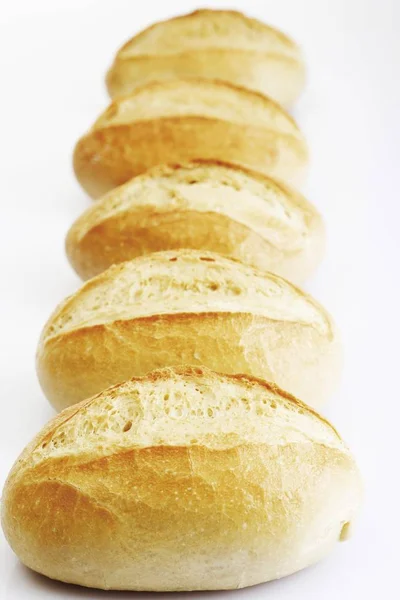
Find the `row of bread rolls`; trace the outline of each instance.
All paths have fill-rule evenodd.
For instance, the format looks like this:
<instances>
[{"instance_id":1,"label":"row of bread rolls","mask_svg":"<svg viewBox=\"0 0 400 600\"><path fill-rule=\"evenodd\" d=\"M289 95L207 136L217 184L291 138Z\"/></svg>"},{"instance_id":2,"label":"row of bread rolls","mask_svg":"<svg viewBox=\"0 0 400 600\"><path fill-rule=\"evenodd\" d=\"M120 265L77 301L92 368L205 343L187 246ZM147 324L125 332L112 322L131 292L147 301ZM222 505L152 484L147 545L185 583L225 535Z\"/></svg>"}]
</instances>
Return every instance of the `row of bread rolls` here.
<instances>
[{"instance_id":1,"label":"row of bread rolls","mask_svg":"<svg viewBox=\"0 0 400 600\"><path fill-rule=\"evenodd\" d=\"M355 461L334 428L308 406L320 406L334 389L340 375L341 347L333 320L322 306L287 280L303 283L320 261L324 244L324 227L319 213L290 184L299 183L307 162L307 145L292 118L265 93L286 104L296 99L304 81L304 67L298 47L281 33L237 12L203 10L152 26L128 42L118 54L106 80L111 94L118 97L76 146L73 162L78 179L92 197L103 196L74 223L67 236L67 255L80 277L90 280L58 306L43 330L37 354L38 375L44 392L55 408L64 410L44 428L17 460L4 487L1 522L9 543L25 565L54 579L98 588L153 591L227 589L247 586L291 574L325 556L337 539L345 539L360 503L361 485Z\"/></svg>"}]
</instances>

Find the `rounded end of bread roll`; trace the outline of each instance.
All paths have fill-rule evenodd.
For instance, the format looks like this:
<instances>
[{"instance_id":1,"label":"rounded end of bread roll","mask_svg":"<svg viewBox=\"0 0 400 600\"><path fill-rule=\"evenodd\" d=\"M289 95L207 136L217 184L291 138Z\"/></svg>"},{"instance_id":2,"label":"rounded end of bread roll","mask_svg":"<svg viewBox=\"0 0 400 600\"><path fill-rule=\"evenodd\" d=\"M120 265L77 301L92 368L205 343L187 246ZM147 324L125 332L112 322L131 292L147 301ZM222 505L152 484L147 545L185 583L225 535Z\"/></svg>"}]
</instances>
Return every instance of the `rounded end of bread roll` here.
<instances>
[{"instance_id":1,"label":"rounded end of bread roll","mask_svg":"<svg viewBox=\"0 0 400 600\"><path fill-rule=\"evenodd\" d=\"M133 376L139 376L161 367L186 364L203 365L224 373L245 373L273 381L315 407L322 405L335 388L341 372L341 344L331 317L321 305L287 281L271 273L257 270L237 261L212 252L193 250L177 250L149 254L111 267L85 284L78 292L65 300L51 316L43 331L37 354L37 367L40 383L50 402L59 410Z\"/></svg>"},{"instance_id":2,"label":"rounded end of bread roll","mask_svg":"<svg viewBox=\"0 0 400 600\"><path fill-rule=\"evenodd\" d=\"M100 273L112 265L152 252L185 248L213 251L239 260L254 267L274 272L296 283L302 283L317 267L323 255L325 244L325 231L322 219L316 209L298 192L266 176L236 165L215 161L198 161L188 164L157 167L108 193L81 215L69 230L66 241L66 250L70 263L83 280Z\"/></svg>"},{"instance_id":3,"label":"rounded end of bread roll","mask_svg":"<svg viewBox=\"0 0 400 600\"><path fill-rule=\"evenodd\" d=\"M222 81L195 79L175 79L161 82L150 82L135 89L130 95L115 99L105 112L99 117L91 129L78 142L74 150L73 165L78 180L91 197L96 198L153 167L168 163L177 164L199 159L233 162L298 185L303 180L308 162L308 152L306 143L295 122L281 107L266 96Z\"/></svg>"},{"instance_id":4,"label":"rounded end of bread roll","mask_svg":"<svg viewBox=\"0 0 400 600\"><path fill-rule=\"evenodd\" d=\"M113 63L106 76L106 84L111 97L129 94L138 86L151 81L163 81L176 78L197 77L207 79L220 79L267 95L284 105L292 105L303 90L305 81L305 64L300 49L291 39L278 30L236 11L205 9L154 24L129 40L118 52Z\"/></svg>"},{"instance_id":5,"label":"rounded end of bread roll","mask_svg":"<svg viewBox=\"0 0 400 600\"><path fill-rule=\"evenodd\" d=\"M2 524L7 540L21 561L33 570L57 580L102 589L154 591L212 590L241 588L289 575L322 559L349 528L358 511L361 495L360 476L353 458L334 428L315 412L275 386L250 377L221 375L202 368L165 369L116 386L59 414L30 443L15 464L4 487L2 502Z\"/></svg>"}]
</instances>

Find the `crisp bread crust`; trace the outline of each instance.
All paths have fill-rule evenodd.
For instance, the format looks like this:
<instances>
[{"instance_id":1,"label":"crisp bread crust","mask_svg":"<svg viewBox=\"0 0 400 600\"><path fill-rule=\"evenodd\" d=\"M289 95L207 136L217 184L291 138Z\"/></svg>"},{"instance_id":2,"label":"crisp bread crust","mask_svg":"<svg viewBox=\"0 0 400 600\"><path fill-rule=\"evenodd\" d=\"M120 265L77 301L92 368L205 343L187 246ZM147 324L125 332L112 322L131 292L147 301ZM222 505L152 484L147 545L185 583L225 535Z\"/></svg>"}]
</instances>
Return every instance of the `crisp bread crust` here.
<instances>
[{"instance_id":1,"label":"crisp bread crust","mask_svg":"<svg viewBox=\"0 0 400 600\"><path fill-rule=\"evenodd\" d=\"M305 77L305 66L299 47L287 36L275 29L235 11L221 11L201 10L152 25L129 40L120 50L107 74L106 81L109 93L113 97L128 94L138 86L149 81L191 76L224 80L266 94L286 106L295 102L304 87ZM179 40L179 44L174 44L174 40Z\"/></svg>"},{"instance_id":2,"label":"crisp bread crust","mask_svg":"<svg viewBox=\"0 0 400 600\"><path fill-rule=\"evenodd\" d=\"M302 182L308 161L308 153L305 141L296 125L281 107L261 95L236 86L217 81L195 80L175 80L162 83L149 83L136 90L128 97L116 99L97 121L92 129L79 140L75 148L73 161L76 175L82 186L92 197L97 198L119 185L155 166L171 162L178 163L199 159L222 160L239 164L295 184ZM187 114L180 114L180 104L176 101L176 112L171 107L168 115L159 114L146 116L146 105L142 106L136 117L134 107L122 123L117 120L115 115L123 114L132 99L134 106L143 98L157 98L157 104L163 95L172 94L184 100L186 96L195 97L198 92L204 94L215 108L211 116L209 103L199 102L197 106L193 105ZM227 97L241 119L231 120L225 105ZM254 121L252 114L252 105L258 109L259 120Z\"/></svg>"},{"instance_id":3,"label":"crisp bread crust","mask_svg":"<svg viewBox=\"0 0 400 600\"><path fill-rule=\"evenodd\" d=\"M337 384L341 370L341 346L338 334L330 316L316 301L288 282L272 274L253 269L239 262L214 253L191 250L177 250L146 255L112 267L90 280L76 293L59 306L46 325L38 348L37 366L40 382L49 400L56 408L61 409L96 393L108 386L161 367L187 364L204 365L221 372L249 374L273 381L313 406L321 406Z\"/></svg>"},{"instance_id":4,"label":"crisp bread crust","mask_svg":"<svg viewBox=\"0 0 400 600\"><path fill-rule=\"evenodd\" d=\"M357 514L361 492L360 479L354 460L334 429L315 412L275 386L248 376L216 374L204 368L185 367L162 370L140 379L135 378L68 409L51 421L23 452L10 473L2 495L2 525L9 543L25 565L54 579L102 589L170 591L212 589L234 589L281 577L315 562L327 554ZM182 414L182 402L186 402L189 414Z\"/></svg>"},{"instance_id":5,"label":"crisp bread crust","mask_svg":"<svg viewBox=\"0 0 400 600\"><path fill-rule=\"evenodd\" d=\"M100 273L113 264L125 261L150 252L187 248L212 251L238 259L254 267L274 272L296 283L302 283L312 274L323 256L325 244L325 231L322 219L315 208L300 194L282 183L238 165L205 160L181 165L163 165L135 178L108 193L81 215L69 230L66 242L67 255L73 267L84 280ZM181 188L188 181L187 189ZM227 197L221 205L225 193Z\"/></svg>"}]
</instances>

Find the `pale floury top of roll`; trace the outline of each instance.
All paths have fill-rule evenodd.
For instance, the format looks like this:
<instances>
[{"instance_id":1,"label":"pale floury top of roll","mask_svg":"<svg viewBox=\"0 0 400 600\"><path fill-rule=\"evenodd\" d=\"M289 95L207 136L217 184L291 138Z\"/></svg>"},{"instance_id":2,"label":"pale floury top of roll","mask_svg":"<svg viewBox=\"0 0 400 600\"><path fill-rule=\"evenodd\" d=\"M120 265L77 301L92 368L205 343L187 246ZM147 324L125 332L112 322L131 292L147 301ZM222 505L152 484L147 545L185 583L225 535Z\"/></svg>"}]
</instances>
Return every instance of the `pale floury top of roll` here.
<instances>
[{"instance_id":1,"label":"pale floury top of roll","mask_svg":"<svg viewBox=\"0 0 400 600\"><path fill-rule=\"evenodd\" d=\"M309 276L320 262L324 250L325 233L322 220L316 209L300 194L287 186L266 176L235 165L214 161L198 161L191 164L157 167L110 192L81 215L69 230L66 246L70 262L83 279L95 276L113 264L155 251L185 248L210 250L239 259L252 266L272 271L294 282L302 282Z\"/></svg>"},{"instance_id":2,"label":"pale floury top of roll","mask_svg":"<svg viewBox=\"0 0 400 600\"><path fill-rule=\"evenodd\" d=\"M41 431L15 464L6 483L2 500L2 524L9 543L25 565L54 579L97 588L155 591L229 589L244 587L288 575L323 558L339 539L345 539L359 507L361 492L360 477L354 460L334 428L308 407L269 383L244 376L224 376L202 368L167 369L112 387L95 397L65 410Z\"/></svg>"},{"instance_id":3,"label":"pale floury top of roll","mask_svg":"<svg viewBox=\"0 0 400 600\"><path fill-rule=\"evenodd\" d=\"M299 47L288 37L276 29L236 11L222 10L198 10L191 13L154 24L129 40L119 51L107 75L107 86L111 96L128 94L143 83L181 77L194 77L223 80L261 92L286 105L294 102L304 87L305 67Z\"/></svg>"},{"instance_id":4,"label":"pale floury top of roll","mask_svg":"<svg viewBox=\"0 0 400 600\"><path fill-rule=\"evenodd\" d=\"M311 404L321 404L335 386L340 370L340 343L330 316L317 302L285 280L271 273L260 271L215 253L190 250L179 250L149 254L112 267L86 283L81 289L58 307L44 328L38 351L37 366L41 384L50 401L60 409L102 390L106 387L135 375L142 375L158 367L187 364L205 365L222 372L251 374L274 381Z\"/></svg>"},{"instance_id":5,"label":"pale floury top of roll","mask_svg":"<svg viewBox=\"0 0 400 600\"><path fill-rule=\"evenodd\" d=\"M264 173L276 176L295 183L302 182L308 161L308 155L305 141L295 122L281 107L265 96L230 84L212 80L181 79L144 84L129 95L115 100L76 145L74 155L75 172L81 184L91 196L97 197L156 165L171 163L179 163L199 159L220 160L242 164Z\"/></svg>"}]
</instances>

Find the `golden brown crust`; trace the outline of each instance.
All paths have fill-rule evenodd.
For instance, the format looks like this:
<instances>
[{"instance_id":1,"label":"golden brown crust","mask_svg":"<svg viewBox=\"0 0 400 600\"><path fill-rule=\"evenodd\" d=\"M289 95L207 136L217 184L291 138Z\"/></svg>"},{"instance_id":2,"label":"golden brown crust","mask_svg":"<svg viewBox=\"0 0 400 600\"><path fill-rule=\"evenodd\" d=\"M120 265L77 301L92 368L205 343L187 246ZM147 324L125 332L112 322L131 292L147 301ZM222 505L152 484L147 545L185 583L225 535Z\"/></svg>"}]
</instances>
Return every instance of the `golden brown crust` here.
<instances>
[{"instance_id":1,"label":"golden brown crust","mask_svg":"<svg viewBox=\"0 0 400 600\"><path fill-rule=\"evenodd\" d=\"M44 435L39 435L37 446L49 440L60 427L94 402L105 395L109 395L119 391L123 385L129 382L140 384L144 381L154 384L161 382L170 382L176 379L192 380L196 381L201 378L207 381L210 386L214 386L222 382L230 382L245 386L256 392L261 389L265 392L270 392L274 398L283 401L289 401L300 413L306 413L315 417L332 431L337 438L341 440L339 433L331 423L313 408L292 394L282 389L276 383L252 375L240 373L230 373L230 374L215 372L204 366L180 365L171 367L160 368L149 372L145 375L131 377L127 382L114 384L98 394L65 409L56 417L51 420L53 426L44 428Z\"/></svg>"},{"instance_id":2,"label":"golden brown crust","mask_svg":"<svg viewBox=\"0 0 400 600\"><path fill-rule=\"evenodd\" d=\"M272 182L276 187L281 189L284 193L297 193L294 189L287 185L281 180L272 178L264 173L250 168L250 167L226 160L218 159L197 158L193 160L179 163L177 162L171 162L164 164L158 165L142 175L143 178L148 177L160 177L168 175L174 172L177 172L184 168L188 168L197 166L201 166L205 168L219 167L231 170L238 173L242 173L263 184L268 184ZM301 194L297 194L302 198Z\"/></svg>"},{"instance_id":3,"label":"golden brown crust","mask_svg":"<svg viewBox=\"0 0 400 600\"><path fill-rule=\"evenodd\" d=\"M188 249L156 252L111 267L106 271L88 281L74 294L68 297L54 310L43 331L42 340L77 328L109 323L119 320L168 314L205 313L240 313L265 316L270 320L310 326L324 336L332 337L334 329L331 318L324 308L310 296L294 285L273 273L261 271L244 264L240 261L211 252Z\"/></svg>"},{"instance_id":4,"label":"golden brown crust","mask_svg":"<svg viewBox=\"0 0 400 600\"><path fill-rule=\"evenodd\" d=\"M160 106L158 97L155 104L140 104L140 100L144 99L151 100L151 94L158 95L165 95L165 108L169 109L168 116L171 116L171 93L173 93L173 102L178 101L174 108L177 114L181 114L178 109L183 109L182 114L188 114L184 112L187 102L193 107L200 108L192 102L197 100L201 103L212 92L216 101L222 98L234 100L229 104L220 106L208 104L204 108L207 116L212 115L224 118L233 117L234 122L244 123L248 122L257 125L266 124L267 120L271 126L274 119L279 122L284 132L289 133L302 140L302 135L294 118L277 102L263 93L247 89L240 85L218 79L205 80L201 78L191 77L188 78L178 78L167 82L151 81L137 88L128 94L112 100L109 106L98 118L92 126L92 130L100 127L109 126L114 122L135 121L145 121L156 114L161 118L165 117L164 106ZM245 109L249 107L249 102L254 108L253 113L247 114ZM139 109L137 114L129 108L129 103ZM185 96L181 98L181 106L179 105L179 92L184 92ZM240 98L244 102L242 107L237 102ZM139 104L133 105L132 100L139 101ZM260 111L263 107L265 114Z\"/></svg>"},{"instance_id":5,"label":"golden brown crust","mask_svg":"<svg viewBox=\"0 0 400 600\"><path fill-rule=\"evenodd\" d=\"M252 18L237 10L211 9L197 9L187 14L179 15L163 21L156 22L123 44L120 50L121 54L132 46L135 46L131 42L135 42L146 36L148 32L157 29L160 25L164 26L172 23L179 24L190 21L200 23L198 18L206 18L217 19L222 26L226 17L235 19L236 23L241 23L251 27L253 29L264 35L268 33L275 37L281 44L281 49L285 48L289 54L298 52L298 47L294 41L281 31L266 24L256 19ZM171 40L173 44L175 42L179 49L182 45L182 39L180 40ZM154 43L148 49L154 52ZM226 32L229 36L231 32L228 27ZM221 36L216 38L221 42ZM189 39L194 39L192 34ZM165 40L164 35L160 38Z\"/></svg>"},{"instance_id":6,"label":"golden brown crust","mask_svg":"<svg viewBox=\"0 0 400 600\"><path fill-rule=\"evenodd\" d=\"M197 88L210 93L210 99L220 91L231 96L233 105L257 103L260 112L265 101L266 115L275 112L281 120L279 125L263 126L251 123L251 111L248 115L249 123L229 121L229 114L225 119L202 115L204 108L200 101L197 109L193 107L194 114L180 114L179 102L176 107L176 115L163 116L112 125L112 118L119 104L126 102L125 98L114 101L105 114L110 116L100 118L95 127L77 142L74 154L74 169L80 183L91 196L97 198L113 188L157 165L168 163L191 161L199 158L235 162L289 181L298 182L302 179L307 161L307 151L305 143L295 124L286 119L283 128L283 110L261 95L219 82L194 81L170 82L163 84L149 84L135 91L135 97L145 93L163 94L163 89L182 88L183 98L189 88L193 94ZM219 106L217 96L214 104L224 113L224 105Z\"/></svg>"},{"instance_id":7,"label":"golden brown crust","mask_svg":"<svg viewBox=\"0 0 400 600\"><path fill-rule=\"evenodd\" d=\"M203 368L168 369L116 386L56 417L24 451L9 475L3 492L2 523L7 539L25 565L50 577L86 586L108 589L158 590L229 589L251 585L286 575L312 564L327 554L357 513L361 493L360 478L352 456L329 423L274 386L250 377L218 375ZM182 401L189 407L189 415L181 413ZM130 430L123 426L130 414ZM243 400L250 411L243 414Z\"/></svg>"},{"instance_id":8,"label":"golden brown crust","mask_svg":"<svg viewBox=\"0 0 400 600\"><path fill-rule=\"evenodd\" d=\"M38 375L42 387L50 402L59 410L90 396L109 386L127 379L135 375L143 375L156 368L186 364L204 365L224 373L244 373L271 380L305 400L309 405L320 406L335 387L341 368L341 352L336 332L324 337L312 327L275 321L259 316L241 313L200 313L196 314L168 314L115 322L76 329L44 340L39 348L37 360Z\"/></svg>"},{"instance_id":9,"label":"golden brown crust","mask_svg":"<svg viewBox=\"0 0 400 600\"><path fill-rule=\"evenodd\" d=\"M269 243L247 227L230 219L227 216L212 212L208 213L193 211L174 211L158 213L152 210L144 210L141 214L127 213L110 218L91 229L89 234L78 242L70 231L67 239L66 248L69 260L82 279L87 279L100 273L115 263L126 261L141 255L159 251L186 248L204 249L243 260L256 268L268 269L266 258L271 252ZM250 255L252 260L248 261L244 259Z\"/></svg>"},{"instance_id":10,"label":"golden brown crust","mask_svg":"<svg viewBox=\"0 0 400 600\"><path fill-rule=\"evenodd\" d=\"M237 261L214 253L191 250L179 250L151 254L114 266L86 283L76 294L68 298L58 307L45 326L39 346L37 360L38 375L45 393L56 408L60 409L92 395L113 384L164 366L188 364L205 365L220 372L249 374L273 381L312 405L320 405L334 388L341 369L341 355L339 338L329 314L313 299L288 282L275 275L253 269Z\"/></svg>"},{"instance_id":11,"label":"golden brown crust","mask_svg":"<svg viewBox=\"0 0 400 600\"><path fill-rule=\"evenodd\" d=\"M154 80L163 80L181 77L197 77L224 80L268 95L285 105L292 104L303 89L305 77L305 69L301 52L295 43L281 32L235 11L201 10L152 25L126 42L117 54L106 78L108 90L111 96L123 95L132 91L138 85Z\"/></svg>"},{"instance_id":12,"label":"golden brown crust","mask_svg":"<svg viewBox=\"0 0 400 600\"><path fill-rule=\"evenodd\" d=\"M66 251L71 264L83 279L93 277L113 264L152 252L185 248L214 251L240 260L257 268L272 271L300 284L317 266L324 249L324 227L320 215L300 194L260 173L221 161L202 160L182 165L165 165L157 167L110 192L86 211L72 226L66 239Z\"/></svg>"}]
</instances>

